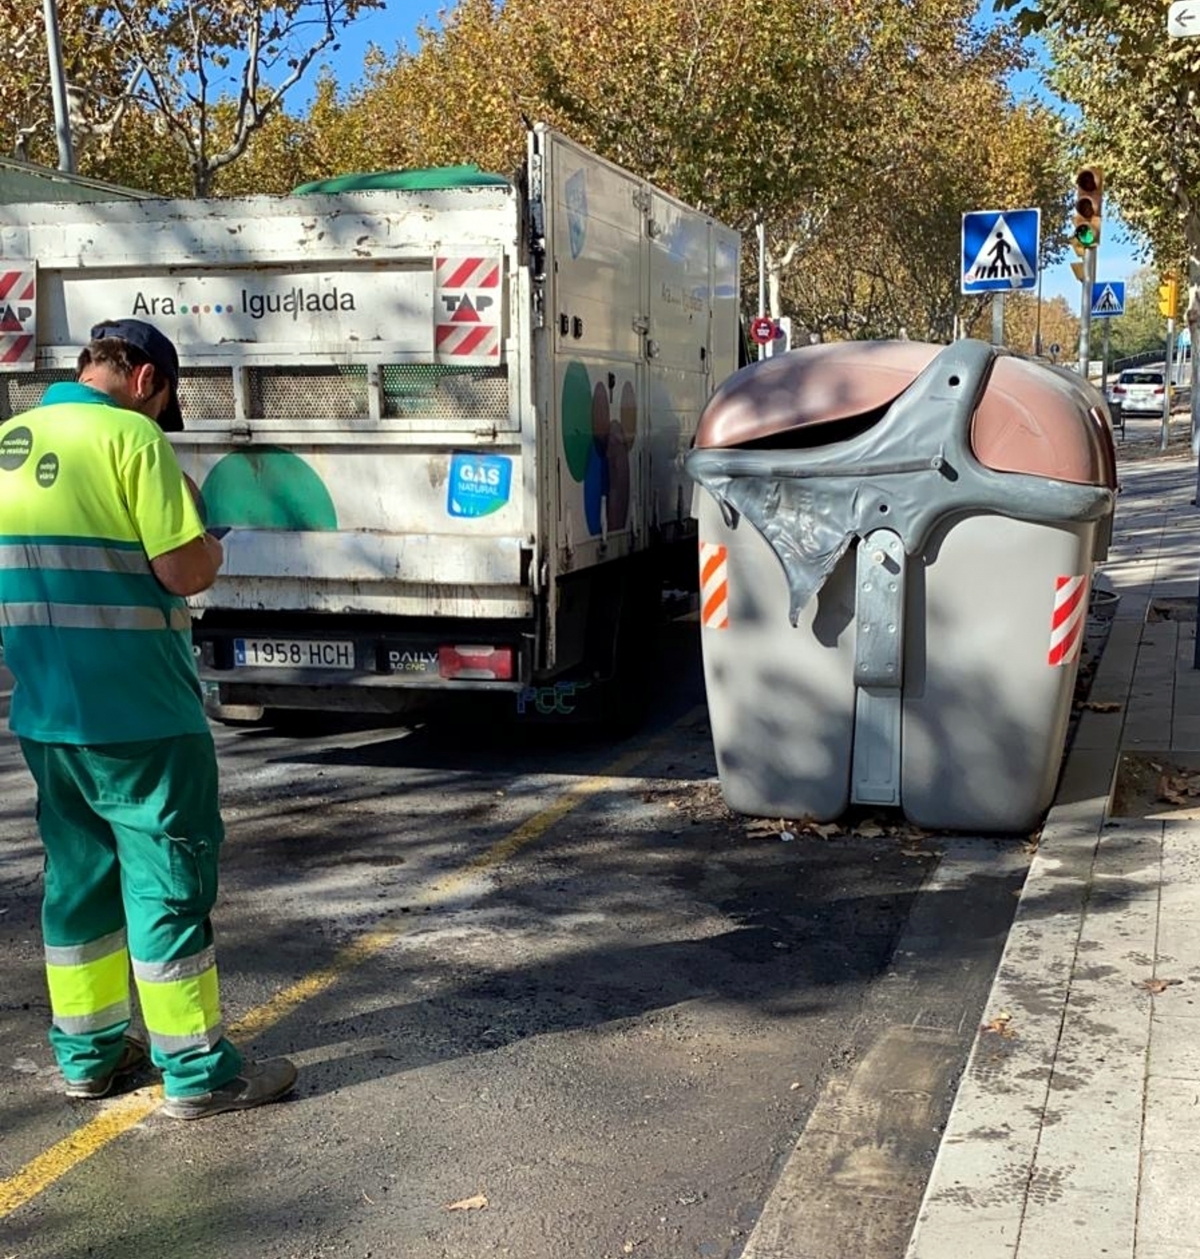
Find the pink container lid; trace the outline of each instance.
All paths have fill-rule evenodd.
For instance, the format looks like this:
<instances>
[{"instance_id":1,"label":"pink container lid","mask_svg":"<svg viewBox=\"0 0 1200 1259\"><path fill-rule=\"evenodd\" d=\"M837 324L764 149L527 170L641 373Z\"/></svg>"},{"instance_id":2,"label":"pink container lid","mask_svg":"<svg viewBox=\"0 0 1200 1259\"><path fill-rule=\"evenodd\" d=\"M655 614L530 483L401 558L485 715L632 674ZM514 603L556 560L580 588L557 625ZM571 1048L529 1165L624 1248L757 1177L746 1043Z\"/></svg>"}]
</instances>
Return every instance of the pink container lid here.
<instances>
[{"instance_id":1,"label":"pink container lid","mask_svg":"<svg viewBox=\"0 0 1200 1259\"><path fill-rule=\"evenodd\" d=\"M701 416L695 442L696 448L725 448L759 444L806 427L849 421L885 411L945 347L910 340L832 343L808 346L747 366L728 378L711 397ZM995 471L1025 473L1074 483L1116 487L1116 468L1110 421L1102 394L1073 372L1011 354L999 354L971 424L971 449L981 464Z\"/></svg>"}]
</instances>

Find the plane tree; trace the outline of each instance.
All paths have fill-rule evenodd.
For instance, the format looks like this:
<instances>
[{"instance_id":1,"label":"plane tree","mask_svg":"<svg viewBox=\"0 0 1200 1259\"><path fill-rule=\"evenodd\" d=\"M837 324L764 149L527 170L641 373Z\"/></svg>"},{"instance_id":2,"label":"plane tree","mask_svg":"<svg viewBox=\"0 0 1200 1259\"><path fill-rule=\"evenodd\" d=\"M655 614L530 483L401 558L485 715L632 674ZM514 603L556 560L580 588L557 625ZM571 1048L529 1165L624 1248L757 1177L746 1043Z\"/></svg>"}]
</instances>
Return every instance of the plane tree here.
<instances>
[{"instance_id":1,"label":"plane tree","mask_svg":"<svg viewBox=\"0 0 1200 1259\"><path fill-rule=\"evenodd\" d=\"M243 157L253 137L283 110L284 102L324 51L335 47L339 33L363 11L382 7L383 0L103 0L90 4L69 0L60 7L60 24L72 126L81 170L164 192L208 195L218 174ZM12 146L44 161L53 150L53 127L40 0L0 0L0 34L20 43L19 71L0 88L0 104L12 104Z\"/></svg>"},{"instance_id":2,"label":"plane tree","mask_svg":"<svg viewBox=\"0 0 1200 1259\"><path fill-rule=\"evenodd\" d=\"M1122 357L1154 352L1161 354L1164 348L1163 319L1158 309L1158 274L1151 268L1143 268L1128 281L1126 288L1124 314L1111 320L1111 336L1112 358L1117 359Z\"/></svg>"},{"instance_id":3,"label":"plane tree","mask_svg":"<svg viewBox=\"0 0 1200 1259\"><path fill-rule=\"evenodd\" d=\"M1062 120L1043 104L1012 99L1004 79L1019 57L1010 40L991 41L932 40L917 61L925 73L913 72L906 99L891 102L891 115L880 109L873 132L883 138L865 157L863 183L846 212L830 214L823 231L799 236L798 261L783 284L784 305L803 310L821 335L906 335L942 341L959 331L988 338L991 333L991 299L960 295L961 215L967 210L1037 207L1043 211L1043 264L1063 251L1065 136Z\"/></svg>"},{"instance_id":4,"label":"plane tree","mask_svg":"<svg viewBox=\"0 0 1200 1259\"><path fill-rule=\"evenodd\" d=\"M1027 354L1036 352L1040 341L1041 356L1068 365L1076 362L1079 331L1078 315L1066 298L1059 296L1039 300L1035 291L1024 291L1006 299L1004 322L1004 343L1013 350Z\"/></svg>"},{"instance_id":5,"label":"plane tree","mask_svg":"<svg viewBox=\"0 0 1200 1259\"><path fill-rule=\"evenodd\" d=\"M542 119L747 233L747 307L755 305L755 225L766 224L772 312L788 308L818 335L876 335L905 324L917 335L950 336L957 316L980 317L981 302L963 302L958 292L960 215L984 198L996 206L1042 204L1060 221L1066 204L1058 122L1044 108L1011 101L1003 80L1024 61L1019 43L1003 28L981 33L973 24L975 0L718 0L701 7L687 0L598 0L584 8L564 0L460 0L437 29L420 30L416 48L378 56L362 82L344 93L325 82L309 117L317 172L472 161L505 174L516 168L522 154L527 119Z\"/></svg>"},{"instance_id":6,"label":"plane tree","mask_svg":"<svg viewBox=\"0 0 1200 1259\"><path fill-rule=\"evenodd\" d=\"M1200 142L1200 41L1166 36L1166 4L1148 4L1143 0L995 0L997 9L1012 12L1020 29L1042 34L1051 55L1050 82L1060 95L1080 110L1080 154L1103 168L1105 175L1104 207L1117 209L1128 226L1148 243L1149 254L1160 271L1185 267L1190 281L1187 319L1195 345L1200 319ZM1200 410L1200 394L1193 376L1193 419Z\"/></svg>"},{"instance_id":7,"label":"plane tree","mask_svg":"<svg viewBox=\"0 0 1200 1259\"><path fill-rule=\"evenodd\" d=\"M0 0L0 48L4 48L4 73L0 77L0 152L32 161L54 164L57 159L48 56L40 0ZM110 102L110 116L116 114L134 71L136 59L111 36L101 11L85 0L60 0L58 5L61 51L71 108L77 119L94 100Z\"/></svg>"},{"instance_id":8,"label":"plane tree","mask_svg":"<svg viewBox=\"0 0 1200 1259\"><path fill-rule=\"evenodd\" d=\"M857 36L847 0L716 0L701 7L688 0L596 0L585 7L563 0L463 0L445 15L442 29L421 29L418 48L378 62L340 102L327 98L314 106L328 162L376 168L472 161L503 174L516 168L523 152L526 120L545 120L614 161L744 229L757 215L775 215L800 192L826 184L847 168L859 125L848 109Z\"/></svg>"}]
</instances>

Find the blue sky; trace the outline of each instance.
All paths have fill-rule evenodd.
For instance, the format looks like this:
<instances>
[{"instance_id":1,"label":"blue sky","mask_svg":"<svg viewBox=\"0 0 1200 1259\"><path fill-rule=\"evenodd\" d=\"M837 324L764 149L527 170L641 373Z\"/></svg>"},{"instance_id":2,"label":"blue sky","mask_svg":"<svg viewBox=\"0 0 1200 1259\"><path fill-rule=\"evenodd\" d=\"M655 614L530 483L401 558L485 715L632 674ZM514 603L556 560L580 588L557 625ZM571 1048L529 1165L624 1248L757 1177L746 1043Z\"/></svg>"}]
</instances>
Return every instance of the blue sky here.
<instances>
[{"instance_id":1,"label":"blue sky","mask_svg":"<svg viewBox=\"0 0 1200 1259\"><path fill-rule=\"evenodd\" d=\"M340 39L340 51L326 57L325 63L344 86L357 81L362 77L363 59L369 44L376 43L390 56L400 44L415 47L417 26L422 23L438 25L441 10L452 5L450 0L445 0L442 6L422 0L391 0L386 9L370 12L350 27ZM1111 211L1106 212L1098 256L1097 277L1099 281L1128 281L1142 266L1135 255L1135 243ZM1081 287L1069 268L1075 254L1070 253L1063 261L1045 271L1042 278L1042 298L1064 297L1077 314ZM1046 96L1037 73L1030 72L1017 77L1012 87L1019 94ZM990 0L981 0L982 21L992 21ZM1022 207L966 206L963 210L1008 208L1017 209Z\"/></svg>"},{"instance_id":2,"label":"blue sky","mask_svg":"<svg viewBox=\"0 0 1200 1259\"><path fill-rule=\"evenodd\" d=\"M355 82L362 77L364 56L370 43L375 43L390 56L401 43L413 49L417 44L415 32L419 24L440 25L439 16L440 9L453 7L453 0L447 0L441 5L420 0L390 0L386 8L367 12L348 28L339 38L340 52L327 55L324 61L343 85Z\"/></svg>"}]
</instances>

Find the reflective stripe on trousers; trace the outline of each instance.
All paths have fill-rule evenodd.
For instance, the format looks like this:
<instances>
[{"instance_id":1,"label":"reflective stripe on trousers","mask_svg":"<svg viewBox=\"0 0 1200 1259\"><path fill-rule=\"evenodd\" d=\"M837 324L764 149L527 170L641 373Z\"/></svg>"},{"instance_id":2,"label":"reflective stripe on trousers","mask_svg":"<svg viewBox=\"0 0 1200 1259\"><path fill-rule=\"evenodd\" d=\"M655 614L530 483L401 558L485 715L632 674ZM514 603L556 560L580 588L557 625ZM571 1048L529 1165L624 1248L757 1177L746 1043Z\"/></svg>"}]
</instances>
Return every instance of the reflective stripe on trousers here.
<instances>
[{"instance_id":1,"label":"reflective stripe on trousers","mask_svg":"<svg viewBox=\"0 0 1200 1259\"><path fill-rule=\"evenodd\" d=\"M211 946L192 956L159 963L133 961L133 968L146 1027L153 1045L164 1053L177 1053L190 1048L214 1049L223 1035L215 952Z\"/></svg>"},{"instance_id":2,"label":"reflective stripe on trousers","mask_svg":"<svg viewBox=\"0 0 1200 1259\"><path fill-rule=\"evenodd\" d=\"M130 1018L129 971L130 963L125 933L123 929L79 946L45 948L46 973L54 1025L67 1034L78 1035L101 1030Z\"/></svg>"}]
</instances>

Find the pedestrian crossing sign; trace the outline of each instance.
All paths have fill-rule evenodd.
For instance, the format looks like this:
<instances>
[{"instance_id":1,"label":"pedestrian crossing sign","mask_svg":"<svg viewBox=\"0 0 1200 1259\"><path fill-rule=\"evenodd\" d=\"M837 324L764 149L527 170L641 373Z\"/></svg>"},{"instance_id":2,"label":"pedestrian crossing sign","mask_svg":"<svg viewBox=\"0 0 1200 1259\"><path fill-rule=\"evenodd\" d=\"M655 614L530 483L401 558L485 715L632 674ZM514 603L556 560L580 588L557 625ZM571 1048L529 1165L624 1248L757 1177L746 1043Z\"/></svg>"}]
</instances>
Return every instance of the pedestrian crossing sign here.
<instances>
[{"instance_id":1,"label":"pedestrian crossing sign","mask_svg":"<svg viewBox=\"0 0 1200 1259\"><path fill-rule=\"evenodd\" d=\"M1090 314L1094 318L1112 317L1124 314L1125 296L1125 282L1095 282L1092 286Z\"/></svg>"},{"instance_id":2,"label":"pedestrian crossing sign","mask_svg":"<svg viewBox=\"0 0 1200 1259\"><path fill-rule=\"evenodd\" d=\"M1040 235L1040 210L1033 208L1001 211L971 211L962 215L962 258L961 291L965 294L1033 289L1037 285Z\"/></svg>"}]
</instances>

